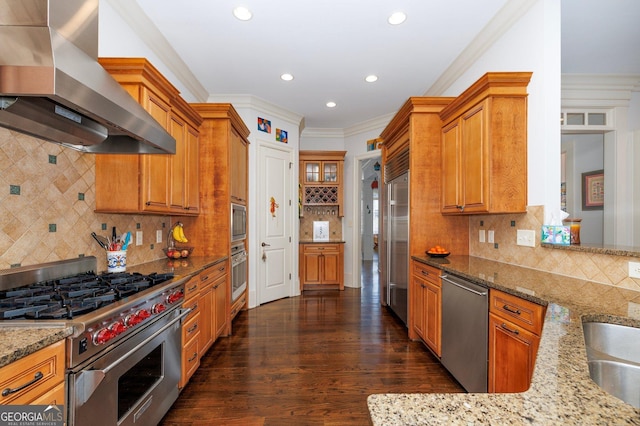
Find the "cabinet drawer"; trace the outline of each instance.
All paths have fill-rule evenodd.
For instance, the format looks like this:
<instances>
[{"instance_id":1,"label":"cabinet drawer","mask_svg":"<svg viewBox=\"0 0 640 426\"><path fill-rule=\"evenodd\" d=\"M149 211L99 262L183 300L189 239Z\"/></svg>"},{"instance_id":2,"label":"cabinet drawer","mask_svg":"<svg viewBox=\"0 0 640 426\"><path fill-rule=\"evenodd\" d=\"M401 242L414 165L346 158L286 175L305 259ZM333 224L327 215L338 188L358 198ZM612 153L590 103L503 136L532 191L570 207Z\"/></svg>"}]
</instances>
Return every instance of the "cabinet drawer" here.
<instances>
[{"instance_id":1,"label":"cabinet drawer","mask_svg":"<svg viewBox=\"0 0 640 426\"><path fill-rule=\"evenodd\" d=\"M25 387L6 396L0 396L0 404L28 404L40 397L59 384L64 381L65 367L65 341L63 340L16 361L0 369L0 390L16 390L25 385Z\"/></svg>"},{"instance_id":2,"label":"cabinet drawer","mask_svg":"<svg viewBox=\"0 0 640 426\"><path fill-rule=\"evenodd\" d=\"M338 252L339 248L338 244L324 244L320 245L314 244L304 244L303 251L305 253L319 253L334 252Z\"/></svg>"},{"instance_id":3,"label":"cabinet drawer","mask_svg":"<svg viewBox=\"0 0 640 426\"><path fill-rule=\"evenodd\" d=\"M184 320L185 324L195 316L199 311L199 298L195 297L197 298L192 298L187 301L183 303L183 308L186 309L191 309L191 311L188 315Z\"/></svg>"},{"instance_id":4,"label":"cabinet drawer","mask_svg":"<svg viewBox=\"0 0 640 426\"><path fill-rule=\"evenodd\" d=\"M185 302L198 294L200 287L200 278L198 276L191 278L185 285L185 299L184 297Z\"/></svg>"},{"instance_id":5,"label":"cabinet drawer","mask_svg":"<svg viewBox=\"0 0 640 426\"><path fill-rule=\"evenodd\" d=\"M490 289L490 312L512 322L514 325L519 326L533 333L540 335L542 328L545 310L545 307L509 294L496 290Z\"/></svg>"},{"instance_id":6,"label":"cabinet drawer","mask_svg":"<svg viewBox=\"0 0 640 426\"><path fill-rule=\"evenodd\" d=\"M180 387L184 387L188 381L198 368L200 364L199 349L199 339L193 339L188 345L183 348L182 353L182 378Z\"/></svg>"},{"instance_id":7,"label":"cabinet drawer","mask_svg":"<svg viewBox=\"0 0 640 426\"><path fill-rule=\"evenodd\" d=\"M228 261L225 261L210 267L201 272L199 276L201 281L202 285L207 285L212 283L220 277L227 273L227 267Z\"/></svg>"},{"instance_id":8,"label":"cabinet drawer","mask_svg":"<svg viewBox=\"0 0 640 426\"><path fill-rule=\"evenodd\" d=\"M437 268L421 263L417 262L413 262L412 272L414 276L415 275L438 286L441 286L441 278L440 280L441 271Z\"/></svg>"},{"instance_id":9,"label":"cabinet drawer","mask_svg":"<svg viewBox=\"0 0 640 426\"><path fill-rule=\"evenodd\" d=\"M198 336L200 329L200 314L198 311L194 316L190 318L183 324L182 329L182 341L183 345L187 345L191 340Z\"/></svg>"}]
</instances>

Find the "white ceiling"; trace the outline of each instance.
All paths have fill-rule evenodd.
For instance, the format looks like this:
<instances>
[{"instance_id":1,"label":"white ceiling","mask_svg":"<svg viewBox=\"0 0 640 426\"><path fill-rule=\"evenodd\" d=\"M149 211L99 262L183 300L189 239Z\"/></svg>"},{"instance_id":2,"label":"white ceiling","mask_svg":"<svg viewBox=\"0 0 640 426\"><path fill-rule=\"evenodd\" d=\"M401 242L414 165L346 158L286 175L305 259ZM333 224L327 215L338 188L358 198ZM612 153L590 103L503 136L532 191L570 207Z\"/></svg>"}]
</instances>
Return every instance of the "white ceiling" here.
<instances>
[{"instance_id":1,"label":"white ceiling","mask_svg":"<svg viewBox=\"0 0 640 426\"><path fill-rule=\"evenodd\" d=\"M323 0L314 2L301 0L190 0L177 3L173 0L137 0L139 9L124 5L135 0L110 0L111 4L124 6L129 19L135 14L147 14L143 18L152 22L172 48L176 63L185 65L206 95L252 95L304 117L306 128L347 128L362 122L395 112L409 96L419 96L425 93L503 7L508 0ZM577 73L640 73L640 0L562 0L562 72ZM242 23L233 17L232 10L237 5L248 6L254 14L251 20ZM392 27L385 19L396 10L406 11L408 18L404 24ZM380 79L374 83L364 83L364 76L375 73ZM286 72L296 76L292 82L281 81L279 75ZM339 105L332 109L325 107L326 101L334 101Z\"/></svg>"}]
</instances>

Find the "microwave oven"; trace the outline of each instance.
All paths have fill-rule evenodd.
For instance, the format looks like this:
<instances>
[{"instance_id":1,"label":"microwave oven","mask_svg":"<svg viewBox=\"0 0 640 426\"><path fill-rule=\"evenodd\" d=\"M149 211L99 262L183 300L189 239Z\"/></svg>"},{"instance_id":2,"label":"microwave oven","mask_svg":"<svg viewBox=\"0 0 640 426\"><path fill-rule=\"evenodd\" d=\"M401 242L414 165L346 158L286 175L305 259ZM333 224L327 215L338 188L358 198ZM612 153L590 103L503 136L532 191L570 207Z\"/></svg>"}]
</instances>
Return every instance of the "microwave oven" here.
<instances>
[{"instance_id":1,"label":"microwave oven","mask_svg":"<svg viewBox=\"0 0 640 426\"><path fill-rule=\"evenodd\" d=\"M237 241L246 239L246 222L247 218L246 211L246 207L238 204L232 203L231 206L231 241Z\"/></svg>"}]
</instances>

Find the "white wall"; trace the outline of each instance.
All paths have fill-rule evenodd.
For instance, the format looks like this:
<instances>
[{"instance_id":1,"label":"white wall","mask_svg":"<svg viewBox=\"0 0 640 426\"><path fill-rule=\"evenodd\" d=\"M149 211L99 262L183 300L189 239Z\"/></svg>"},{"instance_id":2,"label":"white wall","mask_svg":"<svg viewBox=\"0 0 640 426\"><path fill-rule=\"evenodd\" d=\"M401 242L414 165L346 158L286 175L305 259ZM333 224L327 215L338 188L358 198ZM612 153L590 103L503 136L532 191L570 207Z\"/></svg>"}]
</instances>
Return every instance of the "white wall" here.
<instances>
[{"instance_id":1,"label":"white wall","mask_svg":"<svg viewBox=\"0 0 640 426\"><path fill-rule=\"evenodd\" d=\"M560 100L561 96L560 37L560 2L556 0L540 0L507 32L460 77L447 89L443 96L457 96L487 71L533 71L528 91L528 205L544 205L556 210L560 208L560 198L557 194L560 180Z\"/></svg>"}]
</instances>

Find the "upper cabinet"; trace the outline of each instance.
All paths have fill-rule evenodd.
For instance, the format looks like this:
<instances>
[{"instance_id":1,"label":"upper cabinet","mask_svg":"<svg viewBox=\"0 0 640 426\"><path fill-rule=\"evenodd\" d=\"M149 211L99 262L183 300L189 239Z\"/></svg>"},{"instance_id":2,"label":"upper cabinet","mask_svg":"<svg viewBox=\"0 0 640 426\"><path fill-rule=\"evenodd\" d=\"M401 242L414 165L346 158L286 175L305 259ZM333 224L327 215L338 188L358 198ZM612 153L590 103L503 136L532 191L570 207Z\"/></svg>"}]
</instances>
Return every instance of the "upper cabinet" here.
<instances>
[{"instance_id":1,"label":"upper cabinet","mask_svg":"<svg viewBox=\"0 0 640 426\"><path fill-rule=\"evenodd\" d=\"M440 112L442 123L442 177L441 212L446 214L525 213L527 204L527 88L532 72L505 72L501 73L487 73Z\"/></svg>"},{"instance_id":2,"label":"upper cabinet","mask_svg":"<svg viewBox=\"0 0 640 426\"><path fill-rule=\"evenodd\" d=\"M230 190L231 201L239 204L246 205L248 196L248 140L244 137L233 127L231 127L229 137L230 161L230 171L231 175Z\"/></svg>"},{"instance_id":3,"label":"upper cabinet","mask_svg":"<svg viewBox=\"0 0 640 426\"><path fill-rule=\"evenodd\" d=\"M338 212L339 216L343 216L343 180L344 158L347 151L299 151L300 171L300 179L301 201L303 206L338 206Z\"/></svg>"},{"instance_id":4,"label":"upper cabinet","mask_svg":"<svg viewBox=\"0 0 640 426\"><path fill-rule=\"evenodd\" d=\"M168 82L145 58L100 58L99 62L128 92L136 100L176 139L176 155L154 154L103 154L96 156L96 211L112 213L134 213L196 215L200 212L199 199L199 161L198 157L199 129L202 120L198 113L181 98L177 89Z\"/></svg>"}]
</instances>

